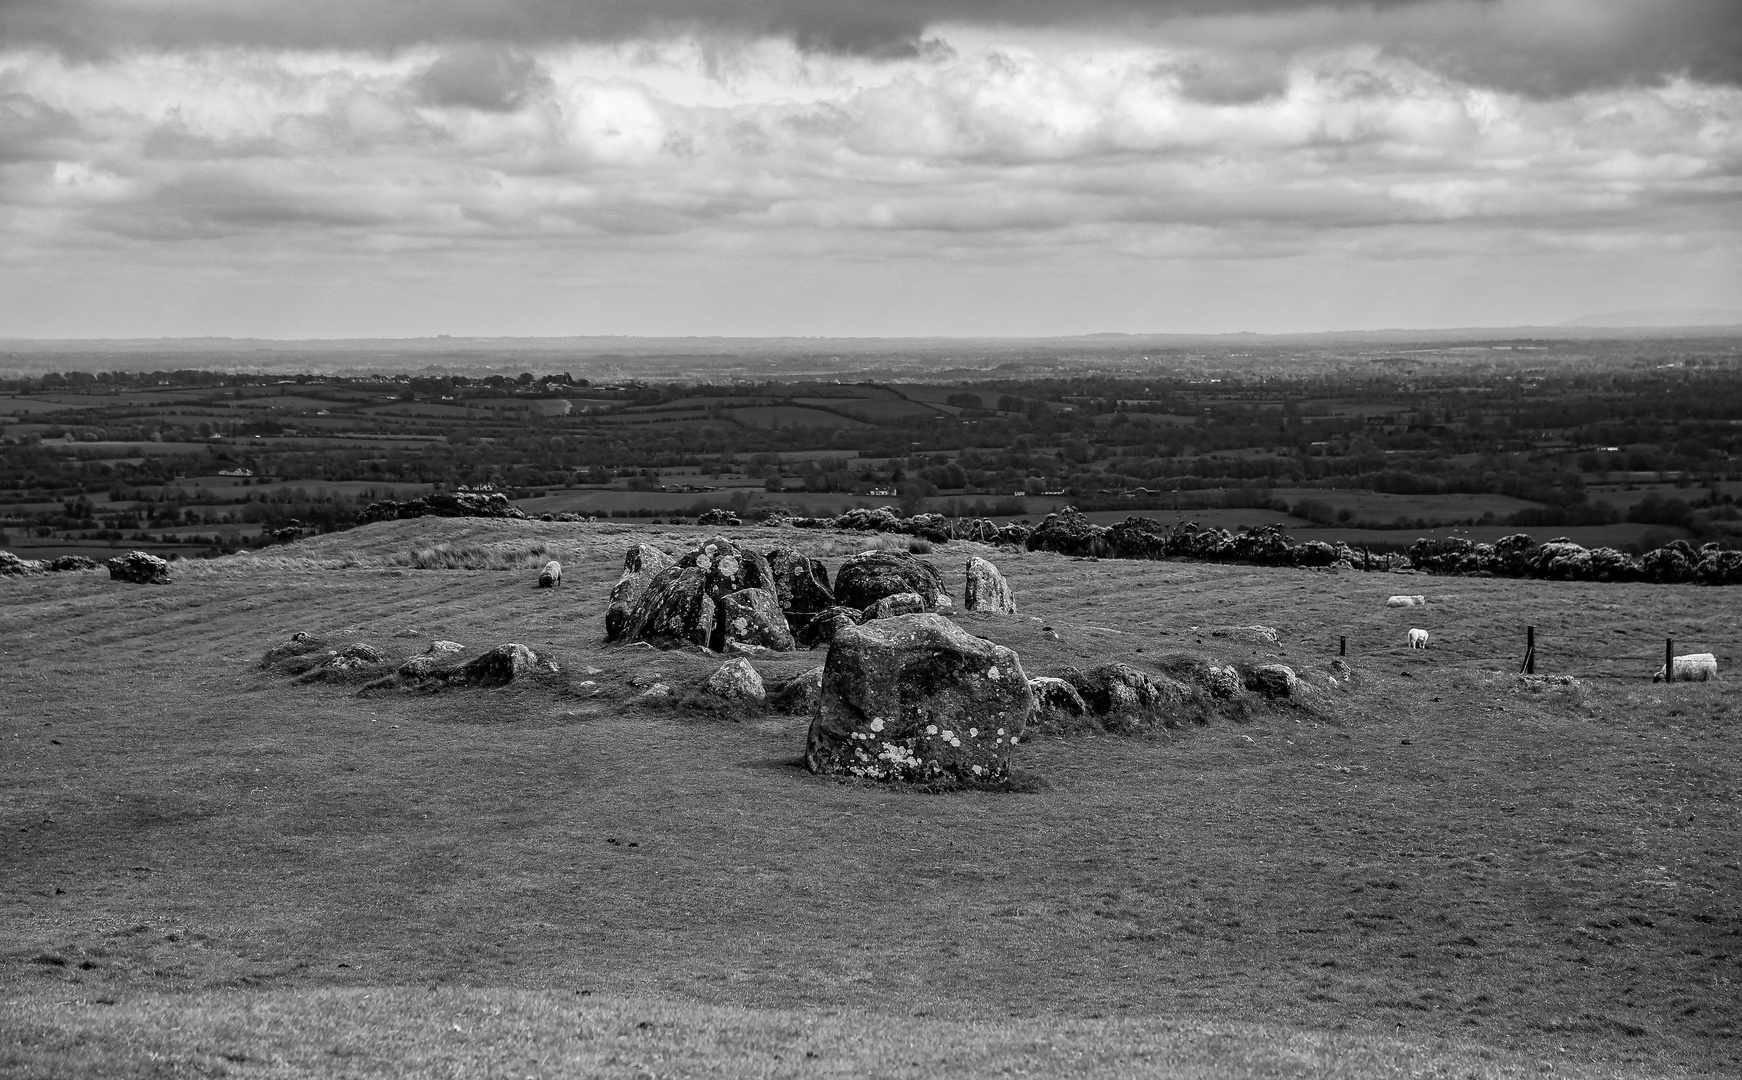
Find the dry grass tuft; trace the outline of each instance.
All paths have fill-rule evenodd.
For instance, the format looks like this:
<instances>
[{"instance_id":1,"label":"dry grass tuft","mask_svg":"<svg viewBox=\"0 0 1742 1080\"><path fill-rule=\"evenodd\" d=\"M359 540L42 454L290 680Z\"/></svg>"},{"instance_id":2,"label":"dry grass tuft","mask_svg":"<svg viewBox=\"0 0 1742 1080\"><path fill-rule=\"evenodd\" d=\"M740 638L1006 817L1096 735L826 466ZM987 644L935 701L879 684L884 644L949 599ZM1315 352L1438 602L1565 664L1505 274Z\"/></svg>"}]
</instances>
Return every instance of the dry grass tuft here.
<instances>
[{"instance_id":1,"label":"dry grass tuft","mask_svg":"<svg viewBox=\"0 0 1742 1080\"><path fill-rule=\"evenodd\" d=\"M431 546L415 548L392 559L395 565L421 570L515 570L537 568L552 559L560 559L563 553L558 546L544 540L529 545L509 543L477 544L473 543L453 544L441 543Z\"/></svg>"},{"instance_id":2,"label":"dry grass tuft","mask_svg":"<svg viewBox=\"0 0 1742 1080\"><path fill-rule=\"evenodd\" d=\"M348 552L337 556L324 557L287 551L283 553L242 553L210 559L179 560L174 564L173 575L193 579L256 576L277 572L289 573L364 570L381 569L385 564L381 559Z\"/></svg>"}]
</instances>

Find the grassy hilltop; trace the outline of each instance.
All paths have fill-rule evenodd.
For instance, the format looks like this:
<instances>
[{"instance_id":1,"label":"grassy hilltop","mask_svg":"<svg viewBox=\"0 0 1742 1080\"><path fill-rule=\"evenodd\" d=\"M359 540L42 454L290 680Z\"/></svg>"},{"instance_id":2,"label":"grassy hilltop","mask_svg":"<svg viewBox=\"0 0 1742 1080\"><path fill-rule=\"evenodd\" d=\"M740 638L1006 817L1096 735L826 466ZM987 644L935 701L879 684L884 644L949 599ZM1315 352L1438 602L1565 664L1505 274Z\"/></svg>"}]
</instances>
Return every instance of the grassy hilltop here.
<instances>
[{"instance_id":1,"label":"grassy hilltop","mask_svg":"<svg viewBox=\"0 0 1742 1080\"><path fill-rule=\"evenodd\" d=\"M695 685L720 659L602 644L605 598L632 541L684 547L700 529L426 518L365 527L251 555L177 565L171 586L131 587L88 572L0 580L0 1076L569 1075L626 1076L1565 1076L1733 1075L1742 1070L1742 768L1736 590L1336 573L1163 562L1098 562L951 542L930 553L958 598L969 553L997 561L1018 593L1019 617L957 616L966 627L1017 650L1030 677L1116 659L1147 668L1172 652L1279 659L1321 680L1345 635L1356 678L1326 706L1136 736L1038 734L1017 757L1048 783L1033 794L930 793L811 777L798 766L807 720L773 713L740 719L633 699L648 681ZM261 653L301 629L411 655L438 637L481 650L515 640L557 660L562 676L493 690L357 696L355 686L295 683L260 670ZM879 538L746 527L732 538L838 560ZM1725 682L1653 686L1665 638L1718 656ZM819 651L756 660L769 682L820 664ZM1538 671L1577 681L1519 680L1524 625L1537 626ZM561 558L564 587L534 589L536 566ZM1425 593L1426 608L1387 609L1390 593ZM1409 627L1431 631L1428 651L1405 648ZM1237 627L1276 627L1275 644Z\"/></svg>"}]
</instances>

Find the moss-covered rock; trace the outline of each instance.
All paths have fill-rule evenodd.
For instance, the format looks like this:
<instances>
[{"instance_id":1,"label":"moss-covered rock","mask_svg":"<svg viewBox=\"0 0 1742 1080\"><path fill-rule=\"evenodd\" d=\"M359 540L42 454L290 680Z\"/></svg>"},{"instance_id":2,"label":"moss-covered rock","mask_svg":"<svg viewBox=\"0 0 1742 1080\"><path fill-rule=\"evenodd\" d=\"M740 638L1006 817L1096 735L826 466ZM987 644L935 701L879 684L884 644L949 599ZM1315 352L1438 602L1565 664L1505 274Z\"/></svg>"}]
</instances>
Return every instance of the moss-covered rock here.
<instances>
[{"instance_id":1,"label":"moss-covered rock","mask_svg":"<svg viewBox=\"0 0 1742 1080\"><path fill-rule=\"evenodd\" d=\"M1034 695L1018 658L1012 650L972 635L942 616L928 613L900 616L842 630L836 636L824 666L821 690L808 737L805 761L811 772L887 780L997 783L1009 780L1009 758L1034 709Z\"/></svg>"},{"instance_id":2,"label":"moss-covered rock","mask_svg":"<svg viewBox=\"0 0 1742 1080\"><path fill-rule=\"evenodd\" d=\"M820 560L807 557L795 550L778 548L767 553L767 561L773 576L773 587L781 609L801 624L815 614L835 606L836 602L826 566Z\"/></svg>"},{"instance_id":3,"label":"moss-covered rock","mask_svg":"<svg viewBox=\"0 0 1742 1080\"><path fill-rule=\"evenodd\" d=\"M952 603L943 585L941 575L933 565L908 553L878 550L856 554L845 560L836 576L834 592L837 604L861 610L869 608L879 600L902 593L915 593L921 597L927 611L951 607Z\"/></svg>"},{"instance_id":4,"label":"moss-covered rock","mask_svg":"<svg viewBox=\"0 0 1742 1080\"><path fill-rule=\"evenodd\" d=\"M703 586L708 596L715 601L727 594L750 588L773 590L775 586L772 572L766 559L760 554L746 549L722 536L714 536L704 540L694 549L678 558L677 566L698 569L703 573Z\"/></svg>"},{"instance_id":5,"label":"moss-covered rock","mask_svg":"<svg viewBox=\"0 0 1742 1080\"><path fill-rule=\"evenodd\" d=\"M855 609L837 605L818 613L805 622L794 635L799 647L806 648L827 647L841 629L859 625L864 621L864 613Z\"/></svg>"},{"instance_id":6,"label":"moss-covered rock","mask_svg":"<svg viewBox=\"0 0 1742 1080\"><path fill-rule=\"evenodd\" d=\"M709 571L696 566L671 565L655 574L641 592L629 613L620 640L645 641L658 646L692 644L708 647L712 641L716 623L716 603L706 590Z\"/></svg>"},{"instance_id":7,"label":"moss-covered rock","mask_svg":"<svg viewBox=\"0 0 1742 1080\"><path fill-rule=\"evenodd\" d=\"M1183 685L1166 676L1152 676L1127 664L1112 663L1085 671L1068 667L1061 676L1075 688L1091 711L1109 730L1126 732L1139 731L1159 726L1178 726L1190 695Z\"/></svg>"},{"instance_id":8,"label":"moss-covered rock","mask_svg":"<svg viewBox=\"0 0 1742 1080\"><path fill-rule=\"evenodd\" d=\"M611 594L605 621L607 642L620 640L628 627L630 617L642 593L655 574L672 564L672 560L666 553L649 544L639 543L630 548L625 555L623 571Z\"/></svg>"},{"instance_id":9,"label":"moss-covered rock","mask_svg":"<svg viewBox=\"0 0 1742 1080\"><path fill-rule=\"evenodd\" d=\"M996 565L985 559L977 556L969 556L965 570L964 610L979 611L1008 615L1017 613L1012 589Z\"/></svg>"},{"instance_id":10,"label":"moss-covered rock","mask_svg":"<svg viewBox=\"0 0 1742 1080\"><path fill-rule=\"evenodd\" d=\"M795 648L795 642L774 594L766 589L748 588L721 596L717 602L712 648L721 651L734 644L754 646L787 652Z\"/></svg>"}]
</instances>

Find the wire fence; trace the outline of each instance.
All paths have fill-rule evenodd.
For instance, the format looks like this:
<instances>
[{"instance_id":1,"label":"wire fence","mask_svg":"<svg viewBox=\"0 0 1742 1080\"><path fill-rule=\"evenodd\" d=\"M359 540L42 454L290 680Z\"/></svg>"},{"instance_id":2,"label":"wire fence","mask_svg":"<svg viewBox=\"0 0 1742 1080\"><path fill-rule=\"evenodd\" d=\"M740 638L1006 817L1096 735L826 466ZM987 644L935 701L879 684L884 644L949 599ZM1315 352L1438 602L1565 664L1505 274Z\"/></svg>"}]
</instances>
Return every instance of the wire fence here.
<instances>
[{"instance_id":1,"label":"wire fence","mask_svg":"<svg viewBox=\"0 0 1742 1080\"><path fill-rule=\"evenodd\" d=\"M1628 651L1619 653L1581 648L1579 642L1545 639L1546 651L1538 649L1539 641L1534 627L1526 626L1515 651L1485 655L1473 655L1459 651L1454 658L1456 664L1499 667L1520 674L1567 676L1576 678L1650 682L1672 662L1671 656L1685 660L1690 655L1710 654L1717 660L1720 679L1724 667L1736 661L1738 653L1724 644L1714 647L1707 644L1705 638L1685 647L1671 638L1664 638L1664 647L1645 652ZM1345 635L1339 637L1333 645L1338 656L1349 657L1355 647ZM1397 656L1397 651L1387 648L1386 655Z\"/></svg>"}]
</instances>

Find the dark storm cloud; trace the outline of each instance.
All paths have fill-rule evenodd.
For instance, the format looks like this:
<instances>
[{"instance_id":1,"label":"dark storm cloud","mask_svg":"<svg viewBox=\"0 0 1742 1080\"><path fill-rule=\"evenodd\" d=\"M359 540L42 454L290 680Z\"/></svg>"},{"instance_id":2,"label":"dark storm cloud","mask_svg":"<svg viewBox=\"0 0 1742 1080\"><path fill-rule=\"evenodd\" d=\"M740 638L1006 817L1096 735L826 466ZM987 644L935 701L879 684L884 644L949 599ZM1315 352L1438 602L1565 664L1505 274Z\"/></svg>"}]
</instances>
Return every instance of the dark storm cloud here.
<instances>
[{"instance_id":1,"label":"dark storm cloud","mask_svg":"<svg viewBox=\"0 0 1742 1080\"><path fill-rule=\"evenodd\" d=\"M749 0L429 0L400 4L315 0L291 4L249 0L0 0L0 42L43 44L81 55L133 48L180 48L213 45L391 50L422 44L486 43L519 46L618 40L687 32L788 37L809 50L893 58L920 54L929 31L943 23L1018 28L1094 28L1220 39L1226 44L1259 43L1272 50L1369 42L1459 78L1545 96L1684 73L1705 81L1742 83L1742 17L1737 0L1371 0L1355 4L1301 0ZM1209 96L1242 99L1266 89L1212 71L1203 86ZM458 87L488 99L495 85L486 81Z\"/></svg>"}]
</instances>

